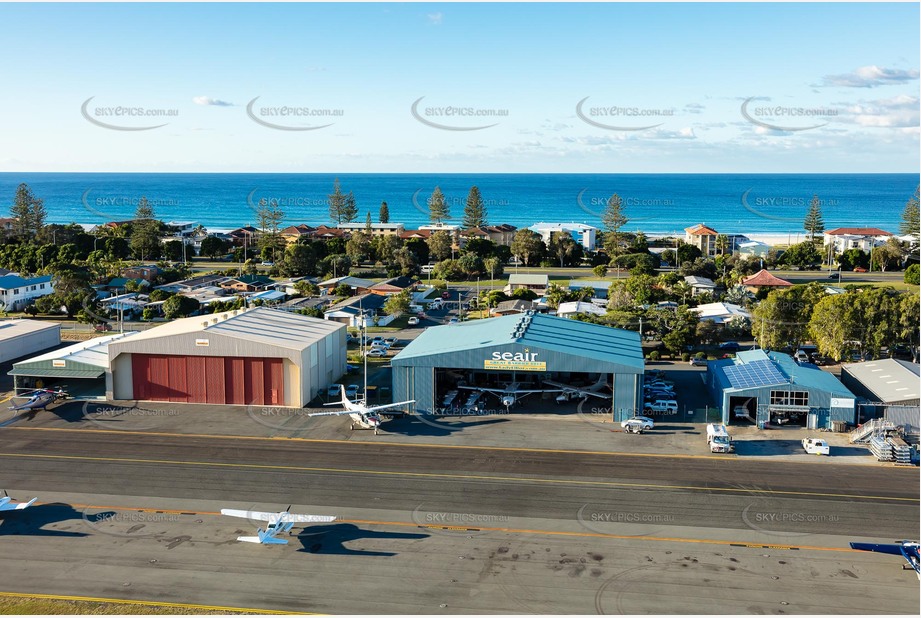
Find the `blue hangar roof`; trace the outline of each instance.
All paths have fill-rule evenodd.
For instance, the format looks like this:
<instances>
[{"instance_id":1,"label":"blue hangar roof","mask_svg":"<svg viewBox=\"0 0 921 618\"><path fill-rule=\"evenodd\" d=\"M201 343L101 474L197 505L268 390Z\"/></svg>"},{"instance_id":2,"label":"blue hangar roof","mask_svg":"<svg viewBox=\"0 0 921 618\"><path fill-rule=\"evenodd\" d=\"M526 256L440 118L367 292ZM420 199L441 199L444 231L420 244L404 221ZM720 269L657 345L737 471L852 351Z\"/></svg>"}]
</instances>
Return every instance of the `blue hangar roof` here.
<instances>
[{"instance_id":1,"label":"blue hangar roof","mask_svg":"<svg viewBox=\"0 0 921 618\"><path fill-rule=\"evenodd\" d=\"M644 361L639 336L636 332L547 315L528 313L476 320L441 326L429 327L392 360L393 366L423 364L415 362L427 357L455 354L461 356L465 353L507 346L521 346L604 364L609 367L599 366L594 371L615 371L610 366L615 365L631 373L643 373ZM547 370L568 370L555 368ZM582 371L574 368L569 370Z\"/></svg>"},{"instance_id":2,"label":"blue hangar roof","mask_svg":"<svg viewBox=\"0 0 921 618\"><path fill-rule=\"evenodd\" d=\"M761 350L738 352L735 358L718 361L710 364L712 370L720 387L725 390L741 390L766 386L785 385L792 385L826 391L834 395L853 397L852 393L833 375L820 369L814 365L797 363L791 356L777 352L765 352Z\"/></svg>"}]
</instances>

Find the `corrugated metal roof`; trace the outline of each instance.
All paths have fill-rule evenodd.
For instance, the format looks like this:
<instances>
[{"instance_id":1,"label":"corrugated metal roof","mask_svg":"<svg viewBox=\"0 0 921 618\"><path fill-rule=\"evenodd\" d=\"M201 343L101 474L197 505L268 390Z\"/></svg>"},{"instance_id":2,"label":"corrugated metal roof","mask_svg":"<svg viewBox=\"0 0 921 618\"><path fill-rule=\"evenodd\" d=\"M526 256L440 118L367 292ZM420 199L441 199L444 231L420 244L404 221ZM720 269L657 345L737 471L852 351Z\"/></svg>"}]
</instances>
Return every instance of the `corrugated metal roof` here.
<instances>
[{"instance_id":1,"label":"corrugated metal roof","mask_svg":"<svg viewBox=\"0 0 921 618\"><path fill-rule=\"evenodd\" d=\"M343 324L264 307L254 308L179 319L145 331L132 339L132 343L146 340L191 333L212 333L234 338L295 350L302 350L345 326Z\"/></svg>"},{"instance_id":2,"label":"corrugated metal roof","mask_svg":"<svg viewBox=\"0 0 921 618\"><path fill-rule=\"evenodd\" d=\"M50 275L30 278L24 278L15 274L8 274L6 275L0 276L0 289L15 289L31 285L51 282L52 278Z\"/></svg>"},{"instance_id":3,"label":"corrugated metal roof","mask_svg":"<svg viewBox=\"0 0 921 618\"><path fill-rule=\"evenodd\" d=\"M762 350L751 350L737 353L735 358L710 363L708 370L713 372L719 385L724 389L743 389L782 384L787 384L820 390L844 397L854 396L833 374L823 371L814 365L797 363L791 356L777 352L766 352Z\"/></svg>"},{"instance_id":4,"label":"corrugated metal roof","mask_svg":"<svg viewBox=\"0 0 921 618\"><path fill-rule=\"evenodd\" d=\"M77 377L90 378L102 376L109 367L108 356L108 346L111 342L130 337L138 336L137 332L126 332L95 338L43 354L15 364L9 375L52 377ZM54 366L62 362L63 366Z\"/></svg>"},{"instance_id":5,"label":"corrugated metal roof","mask_svg":"<svg viewBox=\"0 0 921 618\"><path fill-rule=\"evenodd\" d=\"M533 274L510 274L508 281L509 286L517 284L524 285L542 285L546 286L549 285L549 275Z\"/></svg>"},{"instance_id":6,"label":"corrugated metal roof","mask_svg":"<svg viewBox=\"0 0 921 618\"><path fill-rule=\"evenodd\" d=\"M23 335L53 329L60 328L60 323L25 319L17 319L13 320L6 320L0 321L0 341L14 338Z\"/></svg>"},{"instance_id":7,"label":"corrugated metal roof","mask_svg":"<svg viewBox=\"0 0 921 618\"><path fill-rule=\"evenodd\" d=\"M636 332L546 315L531 313L476 320L450 325L429 327L394 358L392 364L396 365L414 358L508 344L519 344L597 360L601 362L617 364L643 370L644 363L639 336Z\"/></svg>"},{"instance_id":8,"label":"corrugated metal roof","mask_svg":"<svg viewBox=\"0 0 921 618\"><path fill-rule=\"evenodd\" d=\"M885 402L893 402L919 399L921 391L919 383L919 364L893 359L882 359L873 361L850 364L843 367L842 371L848 373L876 396L878 401Z\"/></svg>"}]
</instances>

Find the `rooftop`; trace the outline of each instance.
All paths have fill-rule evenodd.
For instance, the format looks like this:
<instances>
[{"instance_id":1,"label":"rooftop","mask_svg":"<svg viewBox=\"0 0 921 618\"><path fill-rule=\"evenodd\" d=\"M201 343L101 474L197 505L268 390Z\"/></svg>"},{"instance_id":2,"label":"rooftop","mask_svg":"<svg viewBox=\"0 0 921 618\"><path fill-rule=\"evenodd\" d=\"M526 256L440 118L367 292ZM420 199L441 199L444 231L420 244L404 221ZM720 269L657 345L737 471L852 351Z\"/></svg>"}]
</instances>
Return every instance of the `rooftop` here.
<instances>
[{"instance_id":1,"label":"rooftop","mask_svg":"<svg viewBox=\"0 0 921 618\"><path fill-rule=\"evenodd\" d=\"M702 224L700 224L687 228L685 228L685 232L691 235L704 236L717 236L718 232Z\"/></svg>"},{"instance_id":2,"label":"rooftop","mask_svg":"<svg viewBox=\"0 0 921 618\"><path fill-rule=\"evenodd\" d=\"M578 301L573 302L565 302L560 304L557 310L557 315L568 314L586 313L596 315L606 315L606 310L590 302Z\"/></svg>"},{"instance_id":3,"label":"rooftop","mask_svg":"<svg viewBox=\"0 0 921 618\"><path fill-rule=\"evenodd\" d=\"M73 377L94 378L103 375L109 367L108 348L110 343L130 337L138 336L137 332L125 332L95 338L43 354L15 364L8 375L28 376L32 375L58 377Z\"/></svg>"},{"instance_id":4,"label":"rooftop","mask_svg":"<svg viewBox=\"0 0 921 618\"><path fill-rule=\"evenodd\" d=\"M51 282L52 278L50 275L41 276L29 278L24 278L15 274L9 274L0 276L0 289L16 289L25 286Z\"/></svg>"},{"instance_id":5,"label":"rooftop","mask_svg":"<svg viewBox=\"0 0 921 618\"><path fill-rule=\"evenodd\" d=\"M746 286L761 287L788 287L794 284L779 278L762 268L758 273L742 278L741 283Z\"/></svg>"},{"instance_id":6,"label":"rooftop","mask_svg":"<svg viewBox=\"0 0 921 618\"><path fill-rule=\"evenodd\" d=\"M921 398L919 384L919 364L893 359L882 359L880 360L849 364L842 367L842 371L848 373L862 384L875 395L878 401L888 403Z\"/></svg>"},{"instance_id":7,"label":"rooftop","mask_svg":"<svg viewBox=\"0 0 921 618\"><path fill-rule=\"evenodd\" d=\"M354 288L362 288L366 289L371 287L374 283L373 281L349 276L343 276L323 281L317 284L320 287L336 287L344 284Z\"/></svg>"},{"instance_id":8,"label":"rooftop","mask_svg":"<svg viewBox=\"0 0 921 618\"><path fill-rule=\"evenodd\" d=\"M549 285L549 275L533 274L509 274L508 284L511 285L517 284L524 285L541 285L545 286Z\"/></svg>"},{"instance_id":9,"label":"rooftop","mask_svg":"<svg viewBox=\"0 0 921 618\"><path fill-rule=\"evenodd\" d=\"M799 364L789 355L777 352L766 352L760 349L736 353L736 358L717 361L710 364L708 371L714 371L718 382L723 388L734 389L744 389L768 386L790 385L822 390L838 396L852 398L853 394L833 375L811 364Z\"/></svg>"},{"instance_id":10,"label":"rooftop","mask_svg":"<svg viewBox=\"0 0 921 618\"><path fill-rule=\"evenodd\" d=\"M57 322L49 322L37 320L22 319L0 320L0 341L12 339L19 336L52 329L60 328L61 324Z\"/></svg>"},{"instance_id":11,"label":"rooftop","mask_svg":"<svg viewBox=\"0 0 921 618\"><path fill-rule=\"evenodd\" d=\"M893 236L890 232L874 227L840 227L825 232L825 235L833 236L838 235L874 236Z\"/></svg>"}]
</instances>

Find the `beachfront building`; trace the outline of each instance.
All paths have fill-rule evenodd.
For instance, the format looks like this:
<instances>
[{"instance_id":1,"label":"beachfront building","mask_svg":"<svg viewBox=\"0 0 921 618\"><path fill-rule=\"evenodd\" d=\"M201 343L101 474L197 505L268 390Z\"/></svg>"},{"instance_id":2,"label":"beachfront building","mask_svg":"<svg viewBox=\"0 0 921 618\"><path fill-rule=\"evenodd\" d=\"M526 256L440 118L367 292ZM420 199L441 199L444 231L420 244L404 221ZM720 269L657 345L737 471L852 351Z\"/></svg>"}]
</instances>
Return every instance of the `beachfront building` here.
<instances>
[{"instance_id":1,"label":"beachfront building","mask_svg":"<svg viewBox=\"0 0 921 618\"><path fill-rule=\"evenodd\" d=\"M462 231L460 235L463 240L467 240L477 238L491 241L496 244L510 246L514 238L517 228L508 224L503 224L495 226L487 225L467 229Z\"/></svg>"},{"instance_id":2,"label":"beachfront building","mask_svg":"<svg viewBox=\"0 0 921 618\"><path fill-rule=\"evenodd\" d=\"M709 321L718 325L722 325L743 319L750 320L751 316L749 312L740 306L730 303L719 302L703 304L688 310L691 312L697 313L701 321Z\"/></svg>"},{"instance_id":3,"label":"beachfront building","mask_svg":"<svg viewBox=\"0 0 921 618\"><path fill-rule=\"evenodd\" d=\"M6 236L12 234L13 226L16 220L15 218L6 218L0 217L0 238L6 237Z\"/></svg>"},{"instance_id":4,"label":"beachfront building","mask_svg":"<svg viewBox=\"0 0 921 618\"><path fill-rule=\"evenodd\" d=\"M281 230L279 234L285 241L287 245L293 244L301 238L311 238L316 228L303 224L289 226Z\"/></svg>"},{"instance_id":5,"label":"beachfront building","mask_svg":"<svg viewBox=\"0 0 921 618\"><path fill-rule=\"evenodd\" d=\"M713 257L717 252L716 243L716 239L719 234L713 229L702 224L697 225L685 229L685 242L698 248L704 257Z\"/></svg>"},{"instance_id":6,"label":"beachfront building","mask_svg":"<svg viewBox=\"0 0 921 618\"><path fill-rule=\"evenodd\" d=\"M13 273L0 277L0 307L7 311L19 311L32 303L34 299L54 293L52 277L48 275L37 277L25 278Z\"/></svg>"},{"instance_id":7,"label":"beachfront building","mask_svg":"<svg viewBox=\"0 0 921 618\"><path fill-rule=\"evenodd\" d=\"M404 241L416 239L425 240L431 236L432 232L430 230L414 229L406 230L399 235L400 239Z\"/></svg>"},{"instance_id":8,"label":"beachfront building","mask_svg":"<svg viewBox=\"0 0 921 618\"><path fill-rule=\"evenodd\" d=\"M338 238L347 239L351 236L351 232L348 230L342 229L335 227L330 227L322 224L313 231L313 237L317 239L325 240L333 238Z\"/></svg>"},{"instance_id":9,"label":"beachfront building","mask_svg":"<svg viewBox=\"0 0 921 618\"><path fill-rule=\"evenodd\" d=\"M791 282L778 278L763 268L759 272L741 279L741 283L749 292L756 293L760 288L779 289L789 287L793 285Z\"/></svg>"},{"instance_id":10,"label":"beachfront building","mask_svg":"<svg viewBox=\"0 0 921 618\"><path fill-rule=\"evenodd\" d=\"M696 296L703 293L713 293L716 289L717 286L715 282L709 278L697 276L684 276L685 281L691 289L692 296Z\"/></svg>"},{"instance_id":11,"label":"beachfront building","mask_svg":"<svg viewBox=\"0 0 921 618\"><path fill-rule=\"evenodd\" d=\"M752 256L760 258L766 258L770 250L770 245L758 241L748 240L748 241L737 243L734 252L742 256Z\"/></svg>"},{"instance_id":12,"label":"beachfront building","mask_svg":"<svg viewBox=\"0 0 921 618\"><path fill-rule=\"evenodd\" d=\"M404 227L402 223L371 223L370 225L366 223L342 223L337 225L338 229L347 231L348 233L361 232L367 232L369 227L372 236L400 235L404 231Z\"/></svg>"},{"instance_id":13,"label":"beachfront building","mask_svg":"<svg viewBox=\"0 0 921 618\"><path fill-rule=\"evenodd\" d=\"M598 228L589 225L577 223L546 223L542 222L533 225L528 229L540 235L544 243L549 243L553 233L566 233L572 236L575 241L588 251L594 251L597 245L597 238Z\"/></svg>"},{"instance_id":14,"label":"beachfront building","mask_svg":"<svg viewBox=\"0 0 921 618\"><path fill-rule=\"evenodd\" d=\"M255 239L260 232L253 226L245 226L231 231L227 234L231 242L235 245L243 246L244 245L252 246Z\"/></svg>"},{"instance_id":15,"label":"beachfront building","mask_svg":"<svg viewBox=\"0 0 921 618\"><path fill-rule=\"evenodd\" d=\"M826 247L831 246L835 254L839 254L851 249L859 249L868 253L875 247L883 245L893 234L884 230L873 227L864 228L852 227L843 227L824 232L823 240Z\"/></svg>"}]
</instances>

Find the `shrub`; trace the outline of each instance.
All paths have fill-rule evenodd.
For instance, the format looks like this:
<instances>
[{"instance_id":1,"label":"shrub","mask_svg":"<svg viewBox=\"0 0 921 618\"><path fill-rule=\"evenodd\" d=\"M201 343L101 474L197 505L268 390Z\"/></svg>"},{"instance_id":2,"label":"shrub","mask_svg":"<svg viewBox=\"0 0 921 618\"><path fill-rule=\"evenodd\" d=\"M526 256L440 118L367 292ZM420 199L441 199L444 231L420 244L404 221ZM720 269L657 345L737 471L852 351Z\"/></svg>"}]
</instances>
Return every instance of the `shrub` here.
<instances>
[{"instance_id":1,"label":"shrub","mask_svg":"<svg viewBox=\"0 0 921 618\"><path fill-rule=\"evenodd\" d=\"M921 279L921 267L917 264L911 264L906 270L904 274L904 282L910 284L919 285L919 279Z\"/></svg>"},{"instance_id":2,"label":"shrub","mask_svg":"<svg viewBox=\"0 0 921 618\"><path fill-rule=\"evenodd\" d=\"M656 350L652 351L647 355L647 359L650 361L658 361L660 358L660 353Z\"/></svg>"},{"instance_id":3,"label":"shrub","mask_svg":"<svg viewBox=\"0 0 921 618\"><path fill-rule=\"evenodd\" d=\"M686 352L685 352L681 354L681 358L682 362L688 362L690 359L690 354Z\"/></svg>"}]
</instances>

